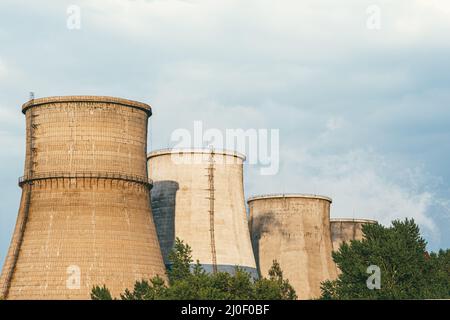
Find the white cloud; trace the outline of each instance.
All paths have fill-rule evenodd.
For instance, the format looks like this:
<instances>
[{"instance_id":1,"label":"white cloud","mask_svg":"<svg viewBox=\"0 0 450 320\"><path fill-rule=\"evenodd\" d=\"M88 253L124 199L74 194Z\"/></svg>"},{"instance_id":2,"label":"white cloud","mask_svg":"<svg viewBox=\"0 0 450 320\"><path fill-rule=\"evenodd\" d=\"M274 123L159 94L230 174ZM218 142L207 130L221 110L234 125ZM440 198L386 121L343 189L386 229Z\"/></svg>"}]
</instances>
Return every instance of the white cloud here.
<instances>
[{"instance_id":1,"label":"white cloud","mask_svg":"<svg viewBox=\"0 0 450 320\"><path fill-rule=\"evenodd\" d=\"M410 45L418 41L429 40L433 42L437 41L436 31L450 26L448 15L450 6L446 0L402 0L393 2L384 0L367 1L355 0L348 1L344 4L330 0L306 0L302 1L288 0L280 2L268 0L250 0L243 3L238 0L221 0L212 2L204 0L192 1L169 0L165 1L146 1L142 0L128 1L115 0L106 2L102 1L82 1L82 8L86 18L91 26L121 34L134 39L145 38L172 48L173 43L178 49L197 47L202 44L216 47L222 43L226 45L238 45L234 48L264 55L277 53L277 58L293 58L300 53L310 57L337 56L351 48L358 48L362 45L372 47L399 45ZM366 29L367 7L374 4L380 7L382 16L382 32L378 34L371 33ZM333 52L319 50L328 47L333 47Z\"/></svg>"},{"instance_id":2,"label":"white cloud","mask_svg":"<svg viewBox=\"0 0 450 320\"><path fill-rule=\"evenodd\" d=\"M0 39L5 44L0 51L0 97L1 157L11 160L2 173L14 176L23 169L24 119L19 109L31 89L39 96L74 94L114 95L149 102L153 107L151 134L152 147L168 147L171 132L177 128L192 128L193 120L203 120L206 128L280 128L282 149L280 174L262 178L253 167L246 174L246 193L290 192L323 193L334 197L333 216L372 216L387 224L394 217L410 216L416 218L432 239L442 237L448 247L449 203L439 197L448 197L450 171L448 163L450 133L449 128L450 42L446 40L450 30L450 2L446 0L349 0L344 3L334 0L254 0L180 1L174 0L136 1L114 0L84 0L77 3L81 9L82 29L73 33L66 28L66 8L73 1L45 1L5 0L0 3L1 22ZM366 28L367 7L374 4L381 8L382 29L374 33ZM16 203L5 208L9 213L1 225L5 239L1 240L6 247L16 216ZM19 195L15 183L11 183L0 199L1 203L11 203L11 194ZM443 180L439 185L433 181L436 174ZM439 207L439 216L433 213L433 207Z\"/></svg>"},{"instance_id":3,"label":"white cloud","mask_svg":"<svg viewBox=\"0 0 450 320\"><path fill-rule=\"evenodd\" d=\"M20 109L14 109L8 108L2 105L0 105L0 126L3 128L7 126L16 127L20 127L23 125L24 117L20 111Z\"/></svg>"},{"instance_id":4,"label":"white cloud","mask_svg":"<svg viewBox=\"0 0 450 320\"><path fill-rule=\"evenodd\" d=\"M4 130L0 130L0 145L5 151L0 154L0 159L11 158L22 158L25 151L25 136L16 135Z\"/></svg>"},{"instance_id":5,"label":"white cloud","mask_svg":"<svg viewBox=\"0 0 450 320\"><path fill-rule=\"evenodd\" d=\"M7 76L7 70L8 72L6 65L2 60L0 57L0 80L2 80L6 78Z\"/></svg>"},{"instance_id":6,"label":"white cloud","mask_svg":"<svg viewBox=\"0 0 450 320\"><path fill-rule=\"evenodd\" d=\"M406 172L409 168L404 168L394 165L391 160L381 156L370 150L355 150L339 154L315 154L307 148L300 150L283 150L282 155L284 162L289 164L276 176L268 177L260 177L255 170L251 169L252 181L248 189L249 194L275 192L294 192L327 195L333 198L332 217L366 218L375 219L388 226L393 219L414 218L424 231L435 243L440 241L440 231L431 213L432 206L441 205L440 200L432 191L417 190L414 186L422 185L428 178L424 172L415 172L414 176ZM393 182L400 177L401 183Z\"/></svg>"},{"instance_id":7,"label":"white cloud","mask_svg":"<svg viewBox=\"0 0 450 320\"><path fill-rule=\"evenodd\" d=\"M330 131L334 131L339 129L343 127L344 126L345 120L341 117L332 117L327 121L326 126L326 128Z\"/></svg>"}]
</instances>

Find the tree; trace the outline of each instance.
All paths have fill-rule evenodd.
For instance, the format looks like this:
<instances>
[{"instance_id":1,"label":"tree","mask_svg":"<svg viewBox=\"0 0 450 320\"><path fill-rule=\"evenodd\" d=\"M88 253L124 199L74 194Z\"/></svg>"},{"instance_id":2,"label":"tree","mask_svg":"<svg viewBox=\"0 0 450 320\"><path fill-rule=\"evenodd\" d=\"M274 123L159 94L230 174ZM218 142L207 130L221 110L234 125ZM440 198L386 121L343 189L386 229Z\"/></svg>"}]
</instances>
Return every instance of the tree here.
<instances>
[{"instance_id":1,"label":"tree","mask_svg":"<svg viewBox=\"0 0 450 320\"><path fill-rule=\"evenodd\" d=\"M127 289L119 296L123 300L156 300L160 299L169 300L225 300L282 299L296 299L296 295L294 290L287 280L283 278L283 274L280 265L275 261L269 272L269 279L262 278L254 280L251 275L242 268L236 267L233 274L223 272L207 273L199 263L193 264L191 247L177 238L173 249L169 257L171 263L167 271L168 283L158 276L148 280L143 280L136 282L132 291ZM111 299L111 294L105 286L101 288L97 286L93 288L91 299Z\"/></svg>"},{"instance_id":2,"label":"tree","mask_svg":"<svg viewBox=\"0 0 450 320\"><path fill-rule=\"evenodd\" d=\"M112 296L108 288L104 285L102 287L96 286L94 286L91 292L91 299L94 300L112 300Z\"/></svg>"},{"instance_id":3,"label":"tree","mask_svg":"<svg viewBox=\"0 0 450 320\"><path fill-rule=\"evenodd\" d=\"M426 292L426 296L434 298L450 298L450 249L445 250L441 250L437 253L431 253L428 257L429 266L428 273L432 273L432 276L430 278L429 292Z\"/></svg>"},{"instance_id":4,"label":"tree","mask_svg":"<svg viewBox=\"0 0 450 320\"><path fill-rule=\"evenodd\" d=\"M134 290L131 293L127 288L124 293L120 295L122 300L158 300L164 298L167 287L164 280L161 277L157 276L150 280L150 282L144 280L135 282Z\"/></svg>"},{"instance_id":5,"label":"tree","mask_svg":"<svg viewBox=\"0 0 450 320\"><path fill-rule=\"evenodd\" d=\"M190 246L177 238L173 248L169 255L169 259L171 263L168 269L168 273L169 283L171 285L177 281L188 278L191 274L190 267L193 261L192 258L192 250Z\"/></svg>"},{"instance_id":6,"label":"tree","mask_svg":"<svg viewBox=\"0 0 450 320\"><path fill-rule=\"evenodd\" d=\"M255 284L256 288L256 298L260 300L293 300L297 299L296 292L290 284L288 280L283 278L283 273L281 269L280 264L274 259L273 264L268 273L269 275L269 279L261 279Z\"/></svg>"},{"instance_id":7,"label":"tree","mask_svg":"<svg viewBox=\"0 0 450 320\"><path fill-rule=\"evenodd\" d=\"M437 254L428 254L426 250L426 241L421 237L419 228L413 220L407 219L403 221L393 221L391 227L385 227L379 224L368 224L363 226L364 239L360 241L352 241L348 243L343 243L337 252L333 252L333 258L342 273L336 280L322 282L322 299L409 299L450 298L450 274L449 251L442 251ZM367 283L369 277L368 266L376 266L380 271L381 289L369 289Z\"/></svg>"}]
</instances>

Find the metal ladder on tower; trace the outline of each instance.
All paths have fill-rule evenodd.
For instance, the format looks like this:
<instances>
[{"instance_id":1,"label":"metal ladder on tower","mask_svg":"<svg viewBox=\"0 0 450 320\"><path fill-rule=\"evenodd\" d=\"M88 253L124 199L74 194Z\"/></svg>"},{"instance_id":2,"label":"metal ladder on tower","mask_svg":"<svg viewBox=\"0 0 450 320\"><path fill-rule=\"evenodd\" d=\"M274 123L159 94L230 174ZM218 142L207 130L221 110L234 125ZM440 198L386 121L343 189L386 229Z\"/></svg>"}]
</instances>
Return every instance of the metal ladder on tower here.
<instances>
[{"instance_id":1,"label":"metal ladder on tower","mask_svg":"<svg viewBox=\"0 0 450 320\"><path fill-rule=\"evenodd\" d=\"M208 186L209 195L208 200L209 198L209 212L210 234L211 251L212 263L213 273L217 273L217 259L216 254L214 222L215 206L214 208L215 202L215 198L214 175L214 148L211 147L209 159L209 165L207 169L208 171L208 182L209 188Z\"/></svg>"}]
</instances>

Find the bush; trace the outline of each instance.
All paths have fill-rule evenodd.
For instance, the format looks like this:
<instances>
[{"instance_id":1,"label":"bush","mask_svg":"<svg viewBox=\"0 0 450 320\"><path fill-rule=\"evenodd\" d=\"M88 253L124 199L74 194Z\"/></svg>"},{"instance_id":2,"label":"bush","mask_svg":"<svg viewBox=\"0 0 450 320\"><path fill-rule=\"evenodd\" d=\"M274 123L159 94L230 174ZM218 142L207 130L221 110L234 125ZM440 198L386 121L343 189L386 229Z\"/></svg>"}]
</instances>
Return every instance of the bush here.
<instances>
[{"instance_id":1,"label":"bush","mask_svg":"<svg viewBox=\"0 0 450 320\"><path fill-rule=\"evenodd\" d=\"M269 272L269 278L253 279L251 275L241 268L236 267L234 275L225 272L207 273L198 262L192 267L192 249L177 238L173 249L169 257L171 264L167 271L168 285L162 278L157 276L149 280L143 280L136 282L132 292L127 289L119 296L123 300L239 300L263 300L267 299L276 300L292 300L297 298L295 291L283 275L280 265L275 261ZM101 287L95 286L92 291L91 298L98 300L109 300L113 298L105 286Z\"/></svg>"}]
</instances>

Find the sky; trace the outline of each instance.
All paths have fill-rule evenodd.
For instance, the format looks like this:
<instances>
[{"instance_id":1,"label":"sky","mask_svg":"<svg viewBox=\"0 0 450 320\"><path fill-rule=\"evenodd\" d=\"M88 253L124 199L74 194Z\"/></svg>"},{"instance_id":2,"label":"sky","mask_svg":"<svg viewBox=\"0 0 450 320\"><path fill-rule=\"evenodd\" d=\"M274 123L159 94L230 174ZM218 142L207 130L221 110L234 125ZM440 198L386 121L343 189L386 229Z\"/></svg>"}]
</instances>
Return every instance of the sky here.
<instances>
[{"instance_id":1,"label":"sky","mask_svg":"<svg viewBox=\"0 0 450 320\"><path fill-rule=\"evenodd\" d=\"M279 130L279 169L275 175L261 175L260 165L245 164L245 196L272 193L306 193L330 196L333 200L331 217L370 218L388 226L393 219L414 218L418 223L431 251L450 247L450 43L450 2L446 0L345 0L285 0L281 1L253 0L180 1L174 0L133 0L45 1L1 0L0 5L0 193L0 263L4 259L15 223L21 192L16 180L23 174L25 147L25 119L20 109L32 90L36 97L62 95L111 95L145 102L152 105L154 115L150 118L149 149L172 147L171 133L180 128L193 130L195 121L200 121L205 129L242 129Z\"/></svg>"}]
</instances>

